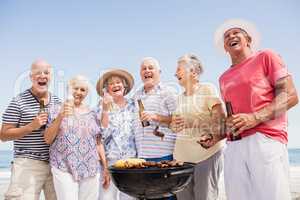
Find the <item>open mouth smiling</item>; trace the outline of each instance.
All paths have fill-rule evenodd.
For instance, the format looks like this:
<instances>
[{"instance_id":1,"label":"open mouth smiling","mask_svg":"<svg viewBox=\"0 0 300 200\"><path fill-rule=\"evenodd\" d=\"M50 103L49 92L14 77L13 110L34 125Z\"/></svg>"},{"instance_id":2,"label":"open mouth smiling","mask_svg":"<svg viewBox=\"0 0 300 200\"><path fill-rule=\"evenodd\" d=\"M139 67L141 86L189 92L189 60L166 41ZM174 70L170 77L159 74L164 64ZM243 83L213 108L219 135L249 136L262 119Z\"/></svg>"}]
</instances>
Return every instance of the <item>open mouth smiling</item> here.
<instances>
[{"instance_id":1,"label":"open mouth smiling","mask_svg":"<svg viewBox=\"0 0 300 200\"><path fill-rule=\"evenodd\" d=\"M45 81L39 81L38 84L40 86L46 86L47 84L47 82Z\"/></svg>"},{"instance_id":2,"label":"open mouth smiling","mask_svg":"<svg viewBox=\"0 0 300 200\"><path fill-rule=\"evenodd\" d=\"M229 46L232 47L236 46L240 43L239 42L235 40L236 41L233 41L229 42Z\"/></svg>"},{"instance_id":3,"label":"open mouth smiling","mask_svg":"<svg viewBox=\"0 0 300 200\"><path fill-rule=\"evenodd\" d=\"M147 74L144 76L145 80L150 79L154 78L153 77L152 74Z\"/></svg>"},{"instance_id":4,"label":"open mouth smiling","mask_svg":"<svg viewBox=\"0 0 300 200\"><path fill-rule=\"evenodd\" d=\"M112 90L113 92L117 92L121 91L121 88L119 87L114 88Z\"/></svg>"}]
</instances>

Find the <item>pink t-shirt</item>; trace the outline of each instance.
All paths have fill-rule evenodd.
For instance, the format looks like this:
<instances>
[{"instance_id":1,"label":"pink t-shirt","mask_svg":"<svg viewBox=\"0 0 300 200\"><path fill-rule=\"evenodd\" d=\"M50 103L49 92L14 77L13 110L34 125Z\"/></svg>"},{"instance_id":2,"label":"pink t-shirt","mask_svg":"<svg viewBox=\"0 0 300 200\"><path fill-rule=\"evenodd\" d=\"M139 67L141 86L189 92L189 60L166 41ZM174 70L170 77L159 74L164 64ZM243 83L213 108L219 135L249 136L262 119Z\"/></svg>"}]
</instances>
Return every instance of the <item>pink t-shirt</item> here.
<instances>
[{"instance_id":1,"label":"pink t-shirt","mask_svg":"<svg viewBox=\"0 0 300 200\"><path fill-rule=\"evenodd\" d=\"M245 60L224 72L219 79L220 86L222 97L224 101L229 101L232 103L233 113L252 113L261 109L271 103L275 96L275 84L278 79L288 76L287 69L279 55L269 50L266 50L255 53ZM254 134L256 132L262 133L269 137L286 144L288 140L287 131L287 114L283 114L275 118L259 125L242 133L241 136L244 137Z\"/></svg>"}]
</instances>

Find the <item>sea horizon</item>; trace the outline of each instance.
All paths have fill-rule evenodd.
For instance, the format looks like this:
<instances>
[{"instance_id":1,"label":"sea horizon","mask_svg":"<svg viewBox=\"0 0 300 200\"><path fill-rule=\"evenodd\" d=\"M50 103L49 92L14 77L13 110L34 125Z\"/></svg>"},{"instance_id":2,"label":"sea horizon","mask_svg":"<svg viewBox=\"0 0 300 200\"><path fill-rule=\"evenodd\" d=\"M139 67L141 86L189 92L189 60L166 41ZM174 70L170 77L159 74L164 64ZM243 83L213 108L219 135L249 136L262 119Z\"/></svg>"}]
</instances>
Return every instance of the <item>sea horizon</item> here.
<instances>
[{"instance_id":1,"label":"sea horizon","mask_svg":"<svg viewBox=\"0 0 300 200\"><path fill-rule=\"evenodd\" d=\"M11 161L13 160L13 150L0 150L0 170L4 171L9 170ZM289 158L290 166L300 166L300 148L288 148Z\"/></svg>"}]
</instances>

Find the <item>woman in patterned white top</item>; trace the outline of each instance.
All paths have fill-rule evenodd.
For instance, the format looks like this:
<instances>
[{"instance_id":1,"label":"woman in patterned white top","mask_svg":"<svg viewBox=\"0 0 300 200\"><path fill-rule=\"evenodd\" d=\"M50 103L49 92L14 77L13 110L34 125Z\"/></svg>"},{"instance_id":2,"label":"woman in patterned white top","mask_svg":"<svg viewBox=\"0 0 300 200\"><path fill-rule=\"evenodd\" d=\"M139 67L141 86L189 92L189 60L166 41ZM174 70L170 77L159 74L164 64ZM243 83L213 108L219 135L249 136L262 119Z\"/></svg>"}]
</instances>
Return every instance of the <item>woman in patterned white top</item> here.
<instances>
[{"instance_id":1,"label":"woman in patterned white top","mask_svg":"<svg viewBox=\"0 0 300 200\"><path fill-rule=\"evenodd\" d=\"M118 160L132 157L136 157L136 149L133 123L136 117L135 104L133 100L123 97L133 88L133 78L128 72L118 69L110 70L103 74L98 81L97 88L98 94L103 97L100 102L99 107L97 110L101 122L102 132L107 160L109 165L111 165ZM101 200L128 200L133 198L119 191L112 182L107 190L101 192L102 197Z\"/></svg>"},{"instance_id":2,"label":"woman in patterned white top","mask_svg":"<svg viewBox=\"0 0 300 200\"><path fill-rule=\"evenodd\" d=\"M49 109L49 115L48 119L49 123L48 127L45 132L44 139L47 144L51 144L50 149L50 163L53 176L54 185L58 200L74 199L75 200L94 200L98 198L99 194L99 177L100 167L99 156L104 165L103 170L104 168L105 179L104 186L108 186L109 182L109 177L106 164L104 148L101 142L100 128L96 117L96 113L86 105L85 105L83 100L86 98L89 90L89 84L86 78L81 76L77 76L70 80L69 85L71 92L70 96L66 102L62 105L57 104Z\"/></svg>"}]
</instances>

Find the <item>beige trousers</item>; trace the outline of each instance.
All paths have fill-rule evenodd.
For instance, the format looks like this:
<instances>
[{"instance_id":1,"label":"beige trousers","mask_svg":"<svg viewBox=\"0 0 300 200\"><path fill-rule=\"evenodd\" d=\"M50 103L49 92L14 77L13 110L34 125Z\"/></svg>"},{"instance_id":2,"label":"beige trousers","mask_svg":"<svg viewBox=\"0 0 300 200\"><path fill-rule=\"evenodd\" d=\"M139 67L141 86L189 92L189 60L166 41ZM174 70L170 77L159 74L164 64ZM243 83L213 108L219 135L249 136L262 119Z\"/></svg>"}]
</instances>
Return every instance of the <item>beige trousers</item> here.
<instances>
[{"instance_id":1,"label":"beige trousers","mask_svg":"<svg viewBox=\"0 0 300 200\"><path fill-rule=\"evenodd\" d=\"M15 158L11 168L11 177L10 184L8 190L5 194L5 200L39 200L42 189L46 200L56 200L56 196L53 183L52 176L49 163L42 161L25 158Z\"/></svg>"}]
</instances>

